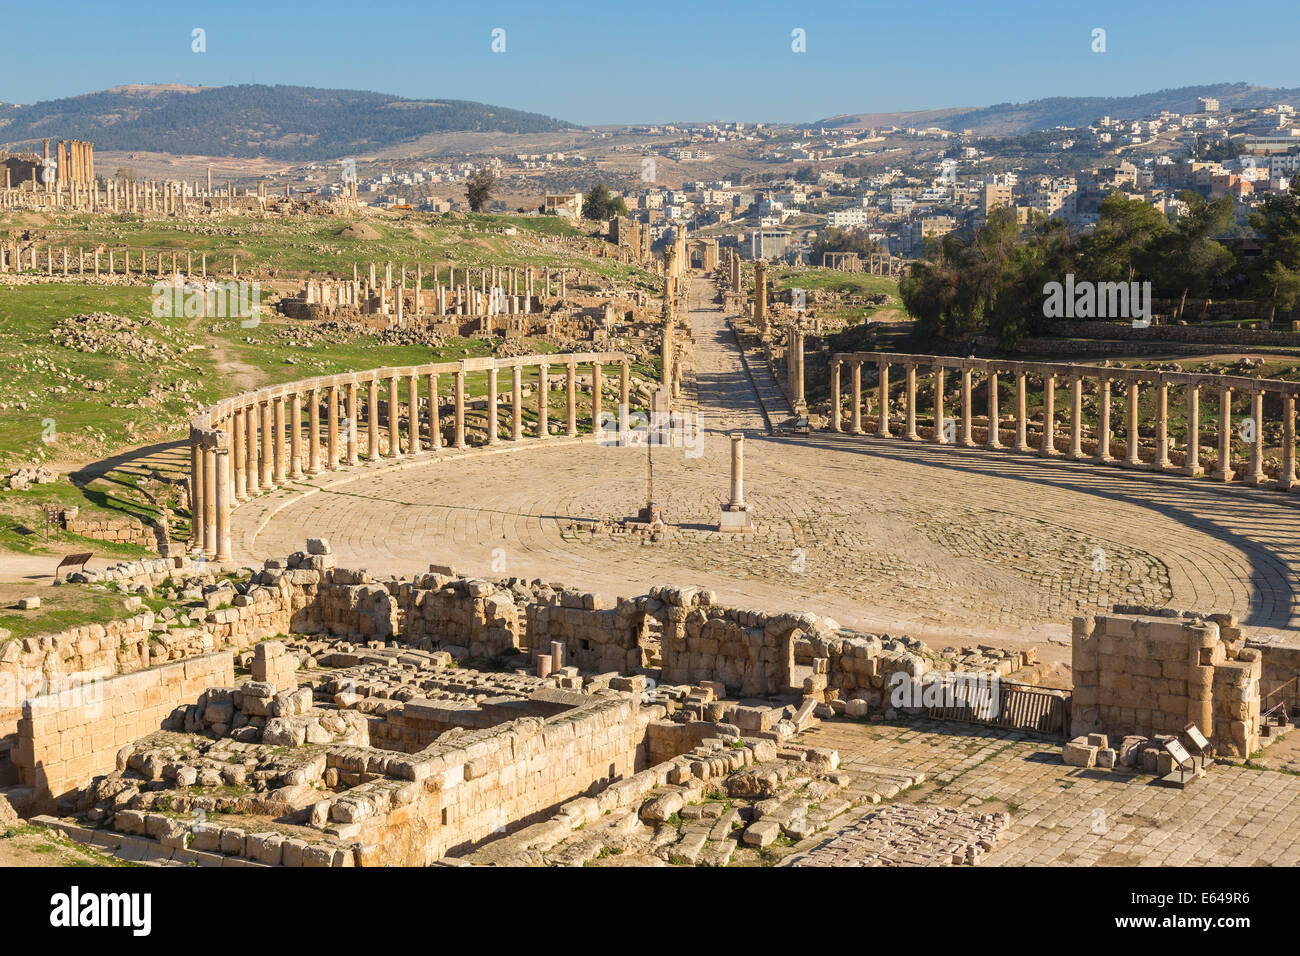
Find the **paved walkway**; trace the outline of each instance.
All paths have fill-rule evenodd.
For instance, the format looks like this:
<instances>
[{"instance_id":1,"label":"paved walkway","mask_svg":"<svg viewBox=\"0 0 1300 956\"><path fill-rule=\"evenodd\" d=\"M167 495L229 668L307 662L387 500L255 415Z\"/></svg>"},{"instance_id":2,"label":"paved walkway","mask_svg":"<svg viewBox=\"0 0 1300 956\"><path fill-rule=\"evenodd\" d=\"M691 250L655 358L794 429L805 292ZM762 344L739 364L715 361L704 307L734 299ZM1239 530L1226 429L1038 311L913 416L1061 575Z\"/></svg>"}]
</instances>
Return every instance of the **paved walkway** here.
<instances>
[{"instance_id":1,"label":"paved walkway","mask_svg":"<svg viewBox=\"0 0 1300 956\"><path fill-rule=\"evenodd\" d=\"M417 458L399 465L380 463L315 479L239 507L235 517L237 555L246 561L300 550L307 535L328 537L343 564L409 575L436 561L473 574L537 576L601 592L610 599L663 583L698 584L716 589L722 601L768 609L809 608L864 630L902 630L929 641L1068 639L1069 619L1120 603L1145 603L1237 613L1256 633L1300 633L1292 596L1300 559L1300 503L1281 494L1011 454L846 435L767 437L761 409L721 312L695 281L691 289L694 359L705 439L701 456L689 458L680 448L655 450L655 491L676 530L658 544L598 529L600 522L635 514L645 494L645 451L558 440ZM728 430L746 430L746 498L757 508L758 535L723 536L712 530L730 483Z\"/></svg>"},{"instance_id":2,"label":"paved walkway","mask_svg":"<svg viewBox=\"0 0 1300 956\"><path fill-rule=\"evenodd\" d=\"M921 721L904 727L840 720L826 722L800 736L800 744L837 748L844 770L881 765L926 773L926 783L903 799L984 813L1007 810L1012 821L981 865L1131 865L1154 866L1209 865L1300 865L1300 775L1217 765L1185 791L1157 786L1152 775L1068 767L1061 760L1060 745L962 724ZM845 845L852 840L858 819L878 808L866 807L837 819L824 848L807 854L807 862L815 866L823 855L844 865ZM869 839L860 841L864 857L874 850Z\"/></svg>"}]
</instances>

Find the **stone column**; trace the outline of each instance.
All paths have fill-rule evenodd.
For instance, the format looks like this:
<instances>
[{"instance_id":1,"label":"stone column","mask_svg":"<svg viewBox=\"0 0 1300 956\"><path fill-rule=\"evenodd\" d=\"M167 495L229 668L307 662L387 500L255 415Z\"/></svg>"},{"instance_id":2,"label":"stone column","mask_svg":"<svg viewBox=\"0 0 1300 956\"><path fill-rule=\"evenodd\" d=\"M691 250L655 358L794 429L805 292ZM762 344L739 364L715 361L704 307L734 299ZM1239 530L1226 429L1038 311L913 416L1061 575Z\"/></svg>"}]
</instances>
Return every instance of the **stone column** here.
<instances>
[{"instance_id":1,"label":"stone column","mask_svg":"<svg viewBox=\"0 0 1300 956\"><path fill-rule=\"evenodd\" d=\"M1287 391L1282 396L1283 432L1283 442L1281 468L1276 487L1280 490L1291 490L1297 487L1295 441L1295 393Z\"/></svg>"},{"instance_id":2,"label":"stone column","mask_svg":"<svg viewBox=\"0 0 1300 956\"><path fill-rule=\"evenodd\" d=\"M429 373L427 380L427 392L430 410L429 415L430 439L431 448L435 451L442 449L442 441L438 389L438 373Z\"/></svg>"},{"instance_id":3,"label":"stone column","mask_svg":"<svg viewBox=\"0 0 1300 956\"><path fill-rule=\"evenodd\" d=\"M327 419L327 470L333 471L338 469L339 461L339 416L338 412L339 400L338 389L336 385L328 385L325 391Z\"/></svg>"},{"instance_id":4,"label":"stone column","mask_svg":"<svg viewBox=\"0 0 1300 956\"><path fill-rule=\"evenodd\" d=\"M487 444L495 444L498 440L498 426L497 369L493 367L487 370Z\"/></svg>"},{"instance_id":5,"label":"stone column","mask_svg":"<svg viewBox=\"0 0 1300 956\"><path fill-rule=\"evenodd\" d=\"M258 438L259 418L256 404L246 406L245 420L246 448L245 462L247 471L246 485L250 497L259 494L261 489L260 476L260 470L258 461L260 444Z\"/></svg>"},{"instance_id":6,"label":"stone column","mask_svg":"<svg viewBox=\"0 0 1300 956\"><path fill-rule=\"evenodd\" d=\"M1264 390L1258 389L1251 392L1251 416L1255 424L1254 433L1254 440L1251 444L1251 449L1249 471L1243 481L1248 485L1257 487L1267 480L1263 465L1264 432L1263 408Z\"/></svg>"},{"instance_id":7,"label":"stone column","mask_svg":"<svg viewBox=\"0 0 1300 956\"><path fill-rule=\"evenodd\" d=\"M944 396L945 374L945 368L941 365L935 364L933 368L934 394L934 415L935 421L931 441L937 444L947 444L947 438L944 432L945 408Z\"/></svg>"},{"instance_id":8,"label":"stone column","mask_svg":"<svg viewBox=\"0 0 1300 956\"><path fill-rule=\"evenodd\" d=\"M389 457L396 458L402 455L400 444L399 419L400 410L399 401L399 386L398 379L394 373L388 380L388 414L387 418L389 445Z\"/></svg>"},{"instance_id":9,"label":"stone column","mask_svg":"<svg viewBox=\"0 0 1300 956\"><path fill-rule=\"evenodd\" d=\"M1127 452L1124 464L1129 467L1140 467L1142 463L1140 455L1139 410L1139 385L1137 381L1129 380L1127 388L1127 417L1128 423Z\"/></svg>"},{"instance_id":10,"label":"stone column","mask_svg":"<svg viewBox=\"0 0 1300 956\"><path fill-rule=\"evenodd\" d=\"M204 531L203 544L204 554L209 557L214 557L217 551L216 501L217 487L215 452L215 443L205 438L203 449L203 474L204 484L203 507L203 519Z\"/></svg>"},{"instance_id":11,"label":"stone column","mask_svg":"<svg viewBox=\"0 0 1300 956\"><path fill-rule=\"evenodd\" d=\"M970 367L964 366L961 370L961 388L962 426L958 441L961 447L972 447L976 444L973 439L972 377L973 371Z\"/></svg>"},{"instance_id":12,"label":"stone column","mask_svg":"<svg viewBox=\"0 0 1300 956\"><path fill-rule=\"evenodd\" d=\"M455 433L455 448L466 448L465 431L465 373L462 367L454 372L455 421L454 425Z\"/></svg>"},{"instance_id":13,"label":"stone column","mask_svg":"<svg viewBox=\"0 0 1300 956\"><path fill-rule=\"evenodd\" d=\"M273 467L274 455L273 438L273 411L270 399L260 401L261 418L262 444L260 459L261 471L261 483L264 489L269 491L274 489Z\"/></svg>"},{"instance_id":14,"label":"stone column","mask_svg":"<svg viewBox=\"0 0 1300 956\"><path fill-rule=\"evenodd\" d=\"M271 405L273 424L272 462L273 466L272 473L274 483L281 486L284 482L287 472L287 459L284 434L285 420L284 400L283 396L276 396L272 401Z\"/></svg>"},{"instance_id":15,"label":"stone column","mask_svg":"<svg viewBox=\"0 0 1300 956\"><path fill-rule=\"evenodd\" d=\"M840 407L841 389L840 378L841 362L837 359L831 361L830 427L835 432L841 432L841 411Z\"/></svg>"},{"instance_id":16,"label":"stone column","mask_svg":"<svg viewBox=\"0 0 1300 956\"><path fill-rule=\"evenodd\" d=\"M1187 448L1185 464L1181 470L1183 474L1193 477L1197 477L1204 473L1199 461L1199 444L1200 440L1199 425L1199 385L1192 384L1187 386Z\"/></svg>"},{"instance_id":17,"label":"stone column","mask_svg":"<svg viewBox=\"0 0 1300 956\"><path fill-rule=\"evenodd\" d=\"M347 415L348 425L346 431L346 446L347 462L350 466L359 464L359 422L358 389L356 380L347 383Z\"/></svg>"},{"instance_id":18,"label":"stone column","mask_svg":"<svg viewBox=\"0 0 1300 956\"><path fill-rule=\"evenodd\" d=\"M800 329L795 329L794 333L795 345L795 371L794 388L795 410L797 415L806 415L807 406L805 396L805 378L804 371L805 365L804 346L805 332Z\"/></svg>"},{"instance_id":19,"label":"stone column","mask_svg":"<svg viewBox=\"0 0 1300 956\"><path fill-rule=\"evenodd\" d=\"M215 450L216 480L216 550L215 559L222 562L231 560L231 491L230 468L230 448L218 446Z\"/></svg>"},{"instance_id":20,"label":"stone column","mask_svg":"<svg viewBox=\"0 0 1300 956\"><path fill-rule=\"evenodd\" d=\"M246 452L244 432L244 410L240 408L235 408L232 413L232 436L234 491L234 497L236 501L241 502L247 499L247 477L245 469L245 458Z\"/></svg>"},{"instance_id":21,"label":"stone column","mask_svg":"<svg viewBox=\"0 0 1300 956\"><path fill-rule=\"evenodd\" d=\"M1074 372L1071 378L1071 435L1070 448L1068 457L1072 460L1082 460L1086 457L1082 450L1083 414L1083 380L1080 373Z\"/></svg>"},{"instance_id":22,"label":"stone column","mask_svg":"<svg viewBox=\"0 0 1300 956\"><path fill-rule=\"evenodd\" d=\"M576 363L569 361L566 366L566 426L567 436L572 438L577 436L576 402Z\"/></svg>"},{"instance_id":23,"label":"stone column","mask_svg":"<svg viewBox=\"0 0 1300 956\"><path fill-rule=\"evenodd\" d=\"M1211 476L1215 481L1230 482L1236 473L1231 466L1231 403L1232 387L1220 387L1219 446L1219 461Z\"/></svg>"},{"instance_id":24,"label":"stone column","mask_svg":"<svg viewBox=\"0 0 1300 956\"><path fill-rule=\"evenodd\" d=\"M1028 453L1032 450L1027 441L1027 429L1028 425L1027 408L1027 372L1019 369L1016 373L1016 399L1017 403L1016 418L1016 442L1015 449L1020 452Z\"/></svg>"},{"instance_id":25,"label":"stone column","mask_svg":"<svg viewBox=\"0 0 1300 956\"><path fill-rule=\"evenodd\" d=\"M309 419L307 461L305 470L308 475L314 475L320 472L320 394L317 387L312 387L309 392Z\"/></svg>"},{"instance_id":26,"label":"stone column","mask_svg":"<svg viewBox=\"0 0 1300 956\"><path fill-rule=\"evenodd\" d=\"M1043 433L1039 452L1042 457L1051 457L1057 454L1055 446L1055 420L1054 416L1055 374L1045 373L1043 377Z\"/></svg>"},{"instance_id":27,"label":"stone column","mask_svg":"<svg viewBox=\"0 0 1300 956\"><path fill-rule=\"evenodd\" d=\"M409 449L412 454L419 453L422 449L420 433L419 398L419 378L415 372L410 372L408 379L408 417Z\"/></svg>"},{"instance_id":28,"label":"stone column","mask_svg":"<svg viewBox=\"0 0 1300 956\"><path fill-rule=\"evenodd\" d=\"M1169 444L1168 439L1168 384L1162 379L1157 382L1157 421L1156 452L1153 467L1155 471L1164 471L1169 469L1171 465L1168 453Z\"/></svg>"},{"instance_id":29,"label":"stone column","mask_svg":"<svg viewBox=\"0 0 1300 956\"><path fill-rule=\"evenodd\" d=\"M986 380L989 424L985 444L989 449L1001 449L1003 446L1000 440L1000 415L999 406L998 371L990 366L988 370Z\"/></svg>"},{"instance_id":30,"label":"stone column","mask_svg":"<svg viewBox=\"0 0 1300 956\"><path fill-rule=\"evenodd\" d=\"M539 394L538 399L538 430L537 434L539 438L547 438L549 434L549 401L548 364L544 362L539 364L538 381Z\"/></svg>"},{"instance_id":31,"label":"stone column","mask_svg":"<svg viewBox=\"0 0 1300 956\"><path fill-rule=\"evenodd\" d=\"M593 434L599 436L601 431L602 397L603 382L602 367L601 362L592 362L592 413L591 417Z\"/></svg>"},{"instance_id":32,"label":"stone column","mask_svg":"<svg viewBox=\"0 0 1300 956\"><path fill-rule=\"evenodd\" d=\"M295 479L301 478L303 474L302 465L302 448L301 427L302 405L301 393L295 390L290 397L289 421L290 463L290 478Z\"/></svg>"},{"instance_id":33,"label":"stone column","mask_svg":"<svg viewBox=\"0 0 1300 956\"><path fill-rule=\"evenodd\" d=\"M369 460L374 461L380 457L378 411L379 407L378 388L378 378L373 376L367 380L367 455Z\"/></svg>"},{"instance_id":34,"label":"stone column","mask_svg":"<svg viewBox=\"0 0 1300 956\"><path fill-rule=\"evenodd\" d=\"M190 443L191 461L190 488L191 542L194 547L202 549L205 543L203 498L205 486L203 473L204 463L203 451L200 437L195 433L191 433Z\"/></svg>"},{"instance_id":35,"label":"stone column","mask_svg":"<svg viewBox=\"0 0 1300 956\"><path fill-rule=\"evenodd\" d=\"M1100 390L1099 401L1098 447L1096 459L1097 463L1106 463L1114 461L1110 453L1111 423L1111 381L1109 377L1103 375L1099 381Z\"/></svg>"},{"instance_id":36,"label":"stone column","mask_svg":"<svg viewBox=\"0 0 1300 956\"><path fill-rule=\"evenodd\" d=\"M744 498L744 477L743 458L744 436L743 432L730 432L731 446L731 479L729 507L733 510L743 510L745 505Z\"/></svg>"},{"instance_id":37,"label":"stone column","mask_svg":"<svg viewBox=\"0 0 1300 956\"><path fill-rule=\"evenodd\" d=\"M863 434L862 421L862 407L861 374L862 362L858 360L851 360L850 364L851 382L850 388L851 392L851 415L850 430L852 434L858 435Z\"/></svg>"},{"instance_id":38,"label":"stone column","mask_svg":"<svg viewBox=\"0 0 1300 956\"><path fill-rule=\"evenodd\" d=\"M886 361L878 361L878 414L877 433L878 437L890 437L889 412L889 371L890 363Z\"/></svg>"}]
</instances>

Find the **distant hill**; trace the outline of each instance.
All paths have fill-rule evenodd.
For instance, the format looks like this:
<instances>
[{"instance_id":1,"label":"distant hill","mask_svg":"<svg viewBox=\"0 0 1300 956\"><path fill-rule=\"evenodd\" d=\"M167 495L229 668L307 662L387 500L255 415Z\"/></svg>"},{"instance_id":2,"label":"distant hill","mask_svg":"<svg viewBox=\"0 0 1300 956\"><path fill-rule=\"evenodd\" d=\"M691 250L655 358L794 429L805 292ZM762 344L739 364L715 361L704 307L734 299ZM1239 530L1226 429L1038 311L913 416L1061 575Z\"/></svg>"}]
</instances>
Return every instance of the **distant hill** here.
<instances>
[{"instance_id":1,"label":"distant hill","mask_svg":"<svg viewBox=\"0 0 1300 956\"><path fill-rule=\"evenodd\" d=\"M536 133L572 128L572 124L538 114L462 100L415 100L372 92L285 86L248 85L217 87L129 86L26 106L0 105L0 144L27 145L44 138L89 140L102 150L134 150L235 157L263 157L286 160L325 160L371 152L432 133L472 131L515 133Z\"/></svg>"},{"instance_id":2,"label":"distant hill","mask_svg":"<svg viewBox=\"0 0 1300 956\"><path fill-rule=\"evenodd\" d=\"M847 128L886 125L915 126L939 125L951 130L970 128L978 135L1014 135L1049 129L1059 126L1084 127L1103 115L1135 118L1165 109L1181 113L1195 112L1198 97L1217 97L1222 109L1258 107L1281 103L1300 106L1300 89L1278 89L1236 83L1186 87L1126 97L1056 97L1015 104L1003 103L987 107L892 114L847 114L828 118L808 125Z\"/></svg>"}]
</instances>

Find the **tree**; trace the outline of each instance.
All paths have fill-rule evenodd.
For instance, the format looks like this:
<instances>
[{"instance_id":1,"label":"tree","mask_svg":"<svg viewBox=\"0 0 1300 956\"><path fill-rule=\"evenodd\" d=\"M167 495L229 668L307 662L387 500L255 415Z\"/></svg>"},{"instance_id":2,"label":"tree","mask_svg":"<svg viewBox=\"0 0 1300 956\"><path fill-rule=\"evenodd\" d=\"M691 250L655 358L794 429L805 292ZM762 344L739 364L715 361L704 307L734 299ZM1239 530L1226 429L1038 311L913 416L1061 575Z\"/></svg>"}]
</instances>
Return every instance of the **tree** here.
<instances>
[{"instance_id":1,"label":"tree","mask_svg":"<svg viewBox=\"0 0 1300 956\"><path fill-rule=\"evenodd\" d=\"M1259 210L1250 216L1250 224L1261 233L1263 253L1259 260L1256 284L1260 294L1270 300L1270 323L1274 317L1279 306L1288 312L1300 304L1300 173L1291 180L1289 191L1284 194L1273 193L1266 197Z\"/></svg>"},{"instance_id":2,"label":"tree","mask_svg":"<svg viewBox=\"0 0 1300 956\"><path fill-rule=\"evenodd\" d=\"M628 210L622 196L615 197L611 195L607 186L603 183L598 183L585 194L581 212L582 219L604 221L612 218L617 215L626 216Z\"/></svg>"},{"instance_id":3,"label":"tree","mask_svg":"<svg viewBox=\"0 0 1300 956\"><path fill-rule=\"evenodd\" d=\"M1139 276L1151 277L1157 265L1160 253L1172 227L1162 212L1140 199L1131 200L1117 190L1111 193L1099 206L1097 226L1082 247L1081 268L1088 280L1132 282Z\"/></svg>"},{"instance_id":4,"label":"tree","mask_svg":"<svg viewBox=\"0 0 1300 956\"><path fill-rule=\"evenodd\" d=\"M466 188L466 195L471 211L480 213L490 198L491 191L495 184L495 177L489 169L483 168L474 173L467 181Z\"/></svg>"},{"instance_id":5,"label":"tree","mask_svg":"<svg viewBox=\"0 0 1300 956\"><path fill-rule=\"evenodd\" d=\"M1208 202L1195 191L1186 191L1179 197L1188 207L1165 237L1160 250L1158 271L1162 284L1167 286L1167 292L1180 295L1176 316L1183 314L1188 294L1193 292L1199 297L1207 296L1214 284L1229 272L1236 262L1233 254L1215 238L1223 234L1232 218L1234 200L1230 195Z\"/></svg>"}]
</instances>

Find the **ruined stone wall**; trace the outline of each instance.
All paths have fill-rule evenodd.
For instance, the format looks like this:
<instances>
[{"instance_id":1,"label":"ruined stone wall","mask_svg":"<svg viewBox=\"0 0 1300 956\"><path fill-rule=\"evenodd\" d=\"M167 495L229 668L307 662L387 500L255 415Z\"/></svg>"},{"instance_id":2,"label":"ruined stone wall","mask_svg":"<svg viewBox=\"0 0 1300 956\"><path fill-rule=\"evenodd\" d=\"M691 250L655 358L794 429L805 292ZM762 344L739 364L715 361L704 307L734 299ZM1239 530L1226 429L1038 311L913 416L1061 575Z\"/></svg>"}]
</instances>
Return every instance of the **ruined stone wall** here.
<instances>
[{"instance_id":1,"label":"ruined stone wall","mask_svg":"<svg viewBox=\"0 0 1300 956\"><path fill-rule=\"evenodd\" d=\"M1262 665L1259 650L1246 647L1233 618L1216 614L1210 618L1098 615L1093 618L1074 618L1072 659L1074 682L1071 735L1104 733L1112 736L1178 734L1189 723L1195 723L1213 743L1218 754L1245 757L1259 747L1259 687Z\"/></svg>"},{"instance_id":2,"label":"ruined stone wall","mask_svg":"<svg viewBox=\"0 0 1300 956\"><path fill-rule=\"evenodd\" d=\"M159 543L159 532L153 525L148 525L134 517L111 517L103 515L79 514L72 515L65 512L64 527L69 532L103 541L135 545L157 552Z\"/></svg>"},{"instance_id":3,"label":"ruined stone wall","mask_svg":"<svg viewBox=\"0 0 1300 956\"><path fill-rule=\"evenodd\" d=\"M647 714L640 710L637 699L622 695L544 720L529 716L495 728L457 734L444 744L435 743L411 761L413 782L378 780L355 787L339 799L330 817L361 823L355 838L375 847L382 863L394 865L425 865L451 853L463 851L498 833L523 827L550 815L564 801L584 793L595 793L613 781L633 775L645 761L644 743ZM396 788L408 788L409 802L393 801L389 793Z\"/></svg>"},{"instance_id":4,"label":"ruined stone wall","mask_svg":"<svg viewBox=\"0 0 1300 956\"><path fill-rule=\"evenodd\" d=\"M402 638L405 643L424 649L450 646L464 649L464 656L483 658L518 652L522 615L510 591L487 581L476 579L463 579L435 573L419 575L413 583L400 585L397 596L402 618Z\"/></svg>"},{"instance_id":5,"label":"ruined stone wall","mask_svg":"<svg viewBox=\"0 0 1300 956\"><path fill-rule=\"evenodd\" d=\"M33 788L34 805L42 809L95 776L115 770L118 751L129 743L158 729L176 707L192 702L209 687L234 683L233 655L228 651L220 651L99 681L25 702L13 756L23 785Z\"/></svg>"}]
</instances>

